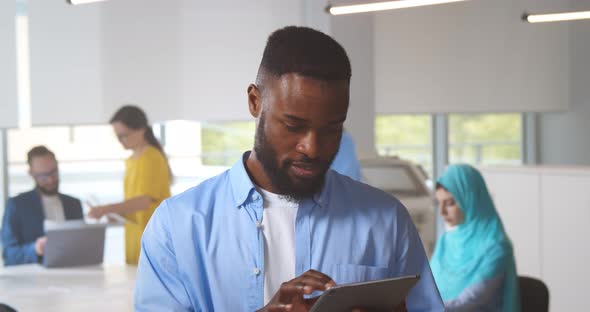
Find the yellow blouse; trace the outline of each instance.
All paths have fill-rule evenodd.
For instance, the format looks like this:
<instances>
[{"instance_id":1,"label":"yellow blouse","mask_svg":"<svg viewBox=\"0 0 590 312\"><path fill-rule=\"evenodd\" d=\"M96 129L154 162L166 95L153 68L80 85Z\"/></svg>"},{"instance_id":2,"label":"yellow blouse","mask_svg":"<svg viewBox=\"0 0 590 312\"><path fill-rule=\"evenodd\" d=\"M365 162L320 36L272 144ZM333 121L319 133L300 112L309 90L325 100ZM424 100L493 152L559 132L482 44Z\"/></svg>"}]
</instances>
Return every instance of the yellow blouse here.
<instances>
[{"instance_id":1,"label":"yellow blouse","mask_svg":"<svg viewBox=\"0 0 590 312\"><path fill-rule=\"evenodd\" d=\"M139 196L146 195L153 199L148 209L126 214L125 217L132 221L125 224L126 264L137 264L139 259L141 237L146 226L149 220L156 208L162 201L170 196L170 191L171 177L165 156L157 149L150 144L142 153L139 157L126 159L126 168L124 184L124 190L125 200L131 199Z\"/></svg>"}]
</instances>

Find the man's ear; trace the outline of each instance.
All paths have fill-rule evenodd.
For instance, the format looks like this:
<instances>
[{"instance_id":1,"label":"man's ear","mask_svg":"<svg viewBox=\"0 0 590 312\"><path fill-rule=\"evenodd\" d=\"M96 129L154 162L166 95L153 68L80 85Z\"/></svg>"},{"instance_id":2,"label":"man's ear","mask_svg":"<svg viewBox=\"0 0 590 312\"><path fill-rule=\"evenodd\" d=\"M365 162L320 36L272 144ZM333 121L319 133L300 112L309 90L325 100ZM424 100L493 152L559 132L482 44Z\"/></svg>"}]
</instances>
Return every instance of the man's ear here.
<instances>
[{"instance_id":1,"label":"man's ear","mask_svg":"<svg viewBox=\"0 0 590 312\"><path fill-rule=\"evenodd\" d=\"M262 98L261 93L257 86L253 84L250 84L247 90L248 96L248 102L250 114L254 117L257 118L259 117L262 110Z\"/></svg>"}]
</instances>

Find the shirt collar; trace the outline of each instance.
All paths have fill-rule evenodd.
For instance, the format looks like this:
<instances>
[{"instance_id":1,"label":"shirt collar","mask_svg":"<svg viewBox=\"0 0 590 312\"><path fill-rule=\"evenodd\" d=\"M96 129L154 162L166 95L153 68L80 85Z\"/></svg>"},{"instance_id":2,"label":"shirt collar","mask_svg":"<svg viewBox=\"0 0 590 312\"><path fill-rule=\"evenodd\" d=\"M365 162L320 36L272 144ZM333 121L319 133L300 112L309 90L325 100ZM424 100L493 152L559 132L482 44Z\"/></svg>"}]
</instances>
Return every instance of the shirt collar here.
<instances>
[{"instance_id":1,"label":"shirt collar","mask_svg":"<svg viewBox=\"0 0 590 312\"><path fill-rule=\"evenodd\" d=\"M232 166L229 171L229 176L234 202L236 207L239 208L246 202L253 192L256 192L255 187L247 172L245 165L245 160L251 155L249 150L242 155L241 159ZM329 187L328 186L332 176L334 173L330 168L326 173L322 190L313 195L311 199L322 208L327 202L327 195Z\"/></svg>"},{"instance_id":2,"label":"shirt collar","mask_svg":"<svg viewBox=\"0 0 590 312\"><path fill-rule=\"evenodd\" d=\"M230 169L229 173L229 177L234 201L236 207L241 207L246 201L251 192L255 189L254 185L249 176L246 170L245 165L245 160L249 157L250 151L246 151L242 156Z\"/></svg>"}]
</instances>

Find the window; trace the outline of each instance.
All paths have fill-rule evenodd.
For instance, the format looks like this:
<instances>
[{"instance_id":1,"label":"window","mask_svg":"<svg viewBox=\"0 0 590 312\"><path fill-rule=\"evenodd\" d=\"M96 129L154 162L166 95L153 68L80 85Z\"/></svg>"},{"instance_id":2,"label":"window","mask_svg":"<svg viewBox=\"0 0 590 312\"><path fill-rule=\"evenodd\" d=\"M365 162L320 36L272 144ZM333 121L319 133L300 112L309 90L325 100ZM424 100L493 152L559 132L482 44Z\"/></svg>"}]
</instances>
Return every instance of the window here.
<instances>
[{"instance_id":1,"label":"window","mask_svg":"<svg viewBox=\"0 0 590 312\"><path fill-rule=\"evenodd\" d=\"M252 149L254 143L255 125L255 121L241 121L237 122L228 122L206 123L202 123L202 159L204 165L225 166L230 166L240 159L244 151Z\"/></svg>"},{"instance_id":2,"label":"window","mask_svg":"<svg viewBox=\"0 0 590 312\"><path fill-rule=\"evenodd\" d=\"M26 153L35 145L45 145L55 153L60 165L60 191L84 199L90 199L96 203L116 202L123 199L123 186L124 160L130 155L130 151L125 151L115 136L111 125L92 125L88 126L70 126L37 127L21 129L10 129L8 135L9 197L34 188L34 182L28 175L28 166L26 162ZM161 125L154 125L154 131L157 137L162 137L162 141L174 175L172 193L177 194L219 173L235 163L245 151L253 147L255 122L234 122L202 123L191 121L172 121Z\"/></svg>"},{"instance_id":3,"label":"window","mask_svg":"<svg viewBox=\"0 0 590 312\"><path fill-rule=\"evenodd\" d=\"M28 165L26 161L26 154L33 146L44 145L54 152L59 162L60 174L60 191L84 199L91 199L99 203L105 203L119 201L123 198L123 182L124 160L130 153L124 150L117 140L110 125L95 125L91 126L78 126L70 127L64 126L25 128L8 130L9 197L34 188L34 182L28 175Z\"/></svg>"},{"instance_id":4,"label":"window","mask_svg":"<svg viewBox=\"0 0 590 312\"><path fill-rule=\"evenodd\" d=\"M377 115L375 125L375 141L378 154L382 156L397 156L403 159L407 159L420 164L427 173L432 176L432 127L432 120L430 115Z\"/></svg>"},{"instance_id":5,"label":"window","mask_svg":"<svg viewBox=\"0 0 590 312\"><path fill-rule=\"evenodd\" d=\"M449 159L450 163L457 163L462 162L477 165L516 165L522 163L522 115L518 113L512 114L453 114L449 116Z\"/></svg>"},{"instance_id":6,"label":"window","mask_svg":"<svg viewBox=\"0 0 590 312\"><path fill-rule=\"evenodd\" d=\"M171 121L163 124L164 134L163 144L173 173L173 183L170 190L172 194L178 194L223 171L225 167L203 165L202 154L202 123L194 121Z\"/></svg>"},{"instance_id":7,"label":"window","mask_svg":"<svg viewBox=\"0 0 590 312\"><path fill-rule=\"evenodd\" d=\"M220 173L232 165L239 159L243 152L252 148L254 135L254 121L240 122L207 122L185 121L171 121L164 124L164 145L174 176L174 182L172 186L172 194L177 194L200 183L204 180Z\"/></svg>"}]
</instances>

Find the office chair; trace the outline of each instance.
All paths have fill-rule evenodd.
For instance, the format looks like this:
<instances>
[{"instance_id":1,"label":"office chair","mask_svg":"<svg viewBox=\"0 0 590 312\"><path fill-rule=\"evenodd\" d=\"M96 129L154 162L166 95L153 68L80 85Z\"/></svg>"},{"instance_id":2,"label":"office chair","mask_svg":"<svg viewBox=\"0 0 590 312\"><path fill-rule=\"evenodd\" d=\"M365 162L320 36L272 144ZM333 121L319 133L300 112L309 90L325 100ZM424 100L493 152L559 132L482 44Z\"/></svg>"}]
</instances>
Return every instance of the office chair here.
<instances>
[{"instance_id":1,"label":"office chair","mask_svg":"<svg viewBox=\"0 0 590 312\"><path fill-rule=\"evenodd\" d=\"M549 291L547 287L541 280L531 277L519 276L519 284L520 294L521 308L522 312L547 312L549 309Z\"/></svg>"}]
</instances>

